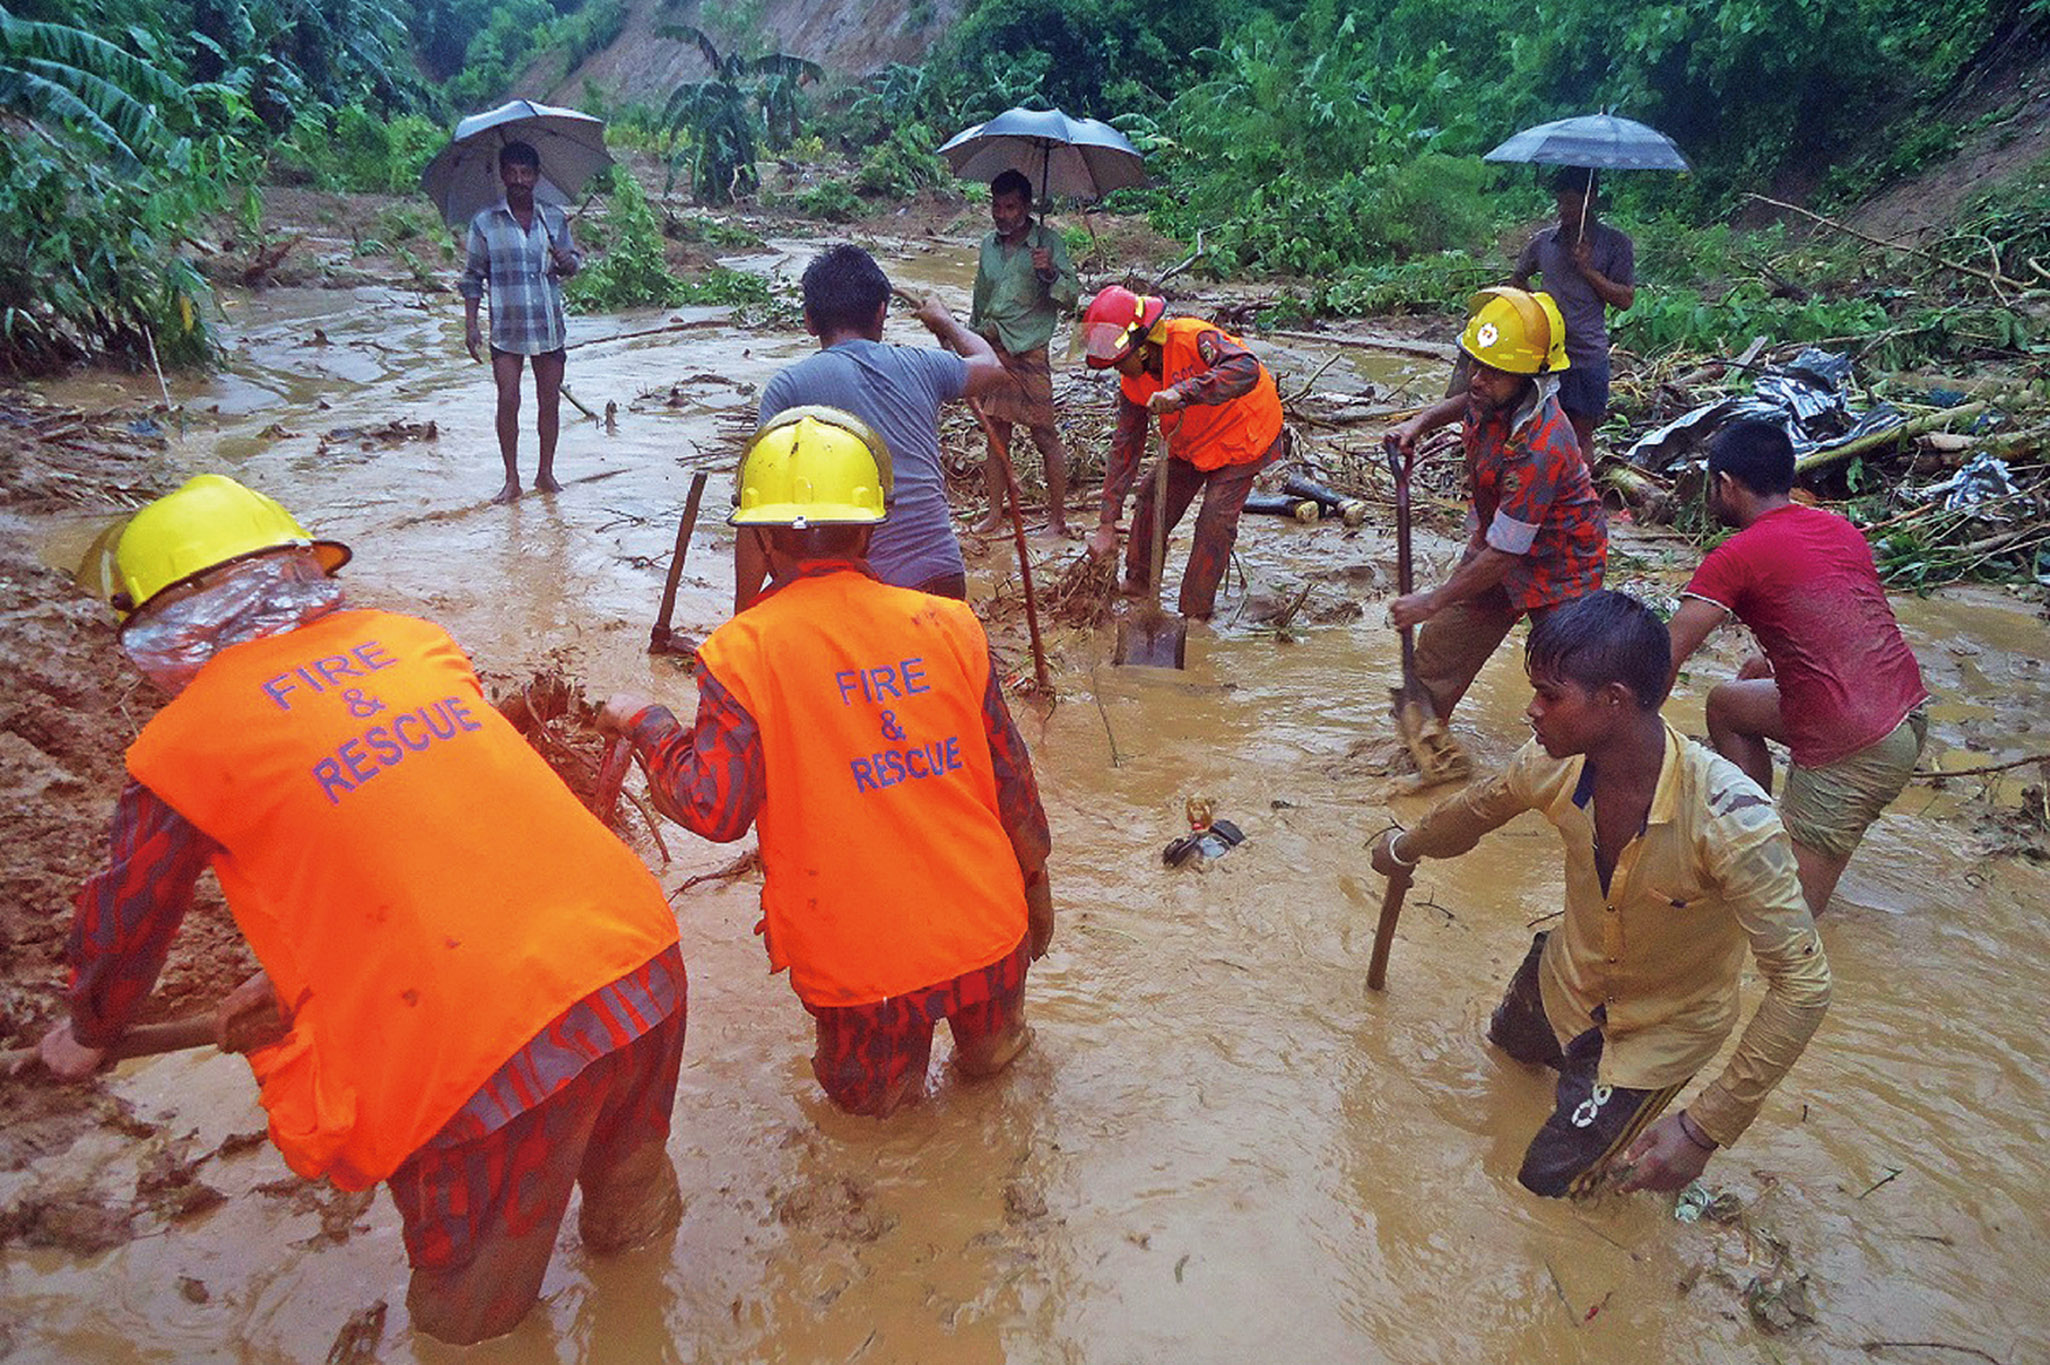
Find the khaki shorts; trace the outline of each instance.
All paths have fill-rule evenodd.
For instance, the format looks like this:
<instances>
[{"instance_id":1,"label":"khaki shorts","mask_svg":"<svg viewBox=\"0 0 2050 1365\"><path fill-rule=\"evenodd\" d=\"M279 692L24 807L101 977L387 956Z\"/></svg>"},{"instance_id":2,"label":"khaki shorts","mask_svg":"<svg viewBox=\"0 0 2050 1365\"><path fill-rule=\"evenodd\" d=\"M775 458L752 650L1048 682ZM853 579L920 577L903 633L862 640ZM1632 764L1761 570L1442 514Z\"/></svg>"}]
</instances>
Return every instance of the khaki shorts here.
<instances>
[{"instance_id":1,"label":"khaki shorts","mask_svg":"<svg viewBox=\"0 0 2050 1365\"><path fill-rule=\"evenodd\" d=\"M1883 739L1836 762L1815 769L1790 765L1780 805L1781 820L1793 841L1833 857L1849 858L1868 828L1903 789L1915 769L1927 736L1927 713L1918 706Z\"/></svg>"}]
</instances>

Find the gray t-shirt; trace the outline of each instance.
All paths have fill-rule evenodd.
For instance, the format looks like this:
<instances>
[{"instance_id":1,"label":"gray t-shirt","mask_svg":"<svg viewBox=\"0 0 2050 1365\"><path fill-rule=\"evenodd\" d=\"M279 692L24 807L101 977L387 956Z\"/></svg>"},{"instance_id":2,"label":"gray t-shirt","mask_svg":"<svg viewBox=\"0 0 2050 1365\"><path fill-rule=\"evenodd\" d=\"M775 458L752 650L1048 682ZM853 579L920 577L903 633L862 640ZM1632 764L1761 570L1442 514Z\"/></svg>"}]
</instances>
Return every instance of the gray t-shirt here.
<instances>
[{"instance_id":1,"label":"gray t-shirt","mask_svg":"<svg viewBox=\"0 0 2050 1365\"><path fill-rule=\"evenodd\" d=\"M952 528L938 446L938 421L941 404L963 397L968 371L966 360L949 352L856 339L839 343L778 372L763 390L759 416L763 422L793 406L816 404L843 409L867 423L882 437L892 456L895 494L888 518L874 533L869 556L870 565L883 583L914 588L942 575L965 573L965 563Z\"/></svg>"},{"instance_id":2,"label":"gray t-shirt","mask_svg":"<svg viewBox=\"0 0 2050 1365\"><path fill-rule=\"evenodd\" d=\"M1560 244L1560 228L1556 225L1538 232L1525 247L1516 265L1517 277L1527 279L1534 273L1542 276L1541 287L1556 301L1566 325L1566 351L1571 362L1605 362L1609 348L1604 302L1573 262L1571 252ZM1590 225L1591 263L1598 272L1617 285L1634 285L1634 246L1628 234L1599 221Z\"/></svg>"}]
</instances>

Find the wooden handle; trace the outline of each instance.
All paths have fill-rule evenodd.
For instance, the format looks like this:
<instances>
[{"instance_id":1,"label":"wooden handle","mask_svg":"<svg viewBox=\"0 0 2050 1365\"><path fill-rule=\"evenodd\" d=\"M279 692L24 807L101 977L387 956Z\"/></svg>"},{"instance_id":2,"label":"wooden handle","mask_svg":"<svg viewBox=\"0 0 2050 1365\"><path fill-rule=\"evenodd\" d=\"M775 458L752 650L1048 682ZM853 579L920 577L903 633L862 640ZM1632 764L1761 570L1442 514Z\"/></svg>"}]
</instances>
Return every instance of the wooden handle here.
<instances>
[{"instance_id":1,"label":"wooden handle","mask_svg":"<svg viewBox=\"0 0 2050 1365\"><path fill-rule=\"evenodd\" d=\"M212 1045L215 1040L213 1011L170 1021L131 1028L105 1049L107 1061L122 1060ZM13 1075L26 1066L40 1064L39 1046L0 1051L0 1074Z\"/></svg>"},{"instance_id":2,"label":"wooden handle","mask_svg":"<svg viewBox=\"0 0 2050 1365\"><path fill-rule=\"evenodd\" d=\"M1388 879L1377 927L1367 977L1367 986L1377 991L1385 989L1386 972L1394 932L1399 919L1406 893L1412 883L1411 869L1400 869Z\"/></svg>"},{"instance_id":3,"label":"wooden handle","mask_svg":"<svg viewBox=\"0 0 2050 1365\"><path fill-rule=\"evenodd\" d=\"M686 505L679 527L653 634L658 645L668 634L681 571L687 555L689 542L698 514L702 493L708 478L707 471L699 470L694 473L687 497Z\"/></svg>"}]
</instances>

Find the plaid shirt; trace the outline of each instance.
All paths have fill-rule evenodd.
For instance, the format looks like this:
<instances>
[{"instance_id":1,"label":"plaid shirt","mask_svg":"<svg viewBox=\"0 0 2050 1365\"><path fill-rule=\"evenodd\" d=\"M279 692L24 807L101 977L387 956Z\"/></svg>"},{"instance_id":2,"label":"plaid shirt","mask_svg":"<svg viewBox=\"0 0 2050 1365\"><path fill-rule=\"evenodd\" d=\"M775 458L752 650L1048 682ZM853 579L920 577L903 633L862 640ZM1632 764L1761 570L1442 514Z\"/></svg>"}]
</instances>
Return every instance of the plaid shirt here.
<instances>
[{"instance_id":1,"label":"plaid shirt","mask_svg":"<svg viewBox=\"0 0 2050 1365\"><path fill-rule=\"evenodd\" d=\"M1477 526L1485 529L1485 544L1518 557L1501 585L1512 603L1527 610L1569 601L1600 588L1606 560L1606 519L1570 424L1555 397L1556 384L1539 383L1531 400L1512 412L1490 412L1469 399L1463 429L1467 478Z\"/></svg>"},{"instance_id":2,"label":"plaid shirt","mask_svg":"<svg viewBox=\"0 0 2050 1365\"><path fill-rule=\"evenodd\" d=\"M490 346L495 350L528 355L545 354L565 348L566 330L560 277L552 269L549 249L551 241L570 252L578 269L583 261L561 207L536 202L531 225L523 228L503 200L473 217L469 230L465 268L458 287L464 300L481 300L488 286L490 294Z\"/></svg>"},{"instance_id":3,"label":"plaid shirt","mask_svg":"<svg viewBox=\"0 0 2050 1365\"><path fill-rule=\"evenodd\" d=\"M67 952L73 978L67 994L76 1038L85 1046L104 1047L124 1032L161 973L173 939L191 903L197 878L221 847L147 787L131 780L119 796L111 829L109 862L80 891ZM485 1136L559 1091L595 1060L637 1039L681 1004L685 975L680 952L674 946L634 971L574 1003L502 1065L428 1144L440 1147Z\"/></svg>"},{"instance_id":4,"label":"plaid shirt","mask_svg":"<svg viewBox=\"0 0 2050 1365\"><path fill-rule=\"evenodd\" d=\"M645 763L651 793L658 811L713 842L731 842L747 832L768 793L758 725L733 694L701 665L698 675L699 703L694 726L686 730L664 706L650 705L633 717L628 732ZM993 661L981 709L996 780L999 818L1023 867L1029 871L1043 866L1050 849L1050 835L1026 747L1002 698L998 670ZM864 563L848 560L816 560L802 566L800 577L848 571L874 576Z\"/></svg>"}]
</instances>

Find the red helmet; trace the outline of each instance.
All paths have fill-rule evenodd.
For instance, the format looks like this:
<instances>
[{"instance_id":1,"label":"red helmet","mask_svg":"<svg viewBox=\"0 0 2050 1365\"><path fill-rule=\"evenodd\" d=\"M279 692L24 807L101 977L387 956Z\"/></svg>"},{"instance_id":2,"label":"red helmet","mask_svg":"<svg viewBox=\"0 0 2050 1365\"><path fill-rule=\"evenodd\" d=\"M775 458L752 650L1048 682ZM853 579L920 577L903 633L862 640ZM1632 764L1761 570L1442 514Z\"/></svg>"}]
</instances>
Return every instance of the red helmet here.
<instances>
[{"instance_id":1,"label":"red helmet","mask_svg":"<svg viewBox=\"0 0 2050 1365\"><path fill-rule=\"evenodd\" d=\"M1082 321L1085 356L1088 367L1100 369L1113 366L1133 349L1164 314L1165 302L1163 298L1138 295L1120 286L1109 286L1100 291L1085 310Z\"/></svg>"}]
</instances>

